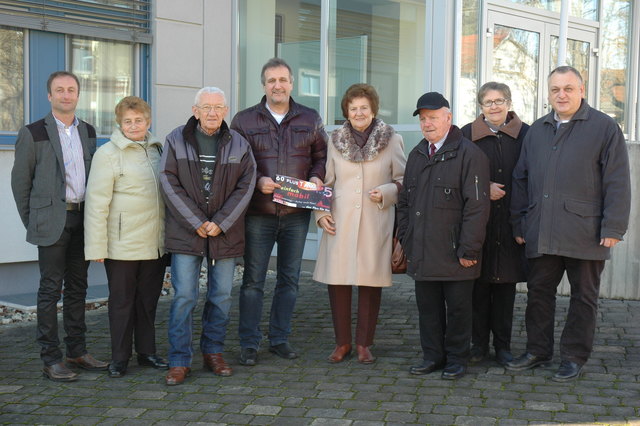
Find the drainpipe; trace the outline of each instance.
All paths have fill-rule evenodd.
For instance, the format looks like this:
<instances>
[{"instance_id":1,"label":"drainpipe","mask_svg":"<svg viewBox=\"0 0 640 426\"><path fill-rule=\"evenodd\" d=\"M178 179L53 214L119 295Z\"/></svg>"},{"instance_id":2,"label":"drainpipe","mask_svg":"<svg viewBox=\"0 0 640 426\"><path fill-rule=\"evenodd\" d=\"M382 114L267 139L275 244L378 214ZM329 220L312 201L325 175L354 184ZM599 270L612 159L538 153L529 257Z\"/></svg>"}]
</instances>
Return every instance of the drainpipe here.
<instances>
[{"instance_id":1,"label":"drainpipe","mask_svg":"<svg viewBox=\"0 0 640 426\"><path fill-rule=\"evenodd\" d=\"M558 53L557 62L556 66L566 65L567 38L568 32L569 5L569 0L562 0L561 3L560 26L559 35L559 46Z\"/></svg>"}]
</instances>

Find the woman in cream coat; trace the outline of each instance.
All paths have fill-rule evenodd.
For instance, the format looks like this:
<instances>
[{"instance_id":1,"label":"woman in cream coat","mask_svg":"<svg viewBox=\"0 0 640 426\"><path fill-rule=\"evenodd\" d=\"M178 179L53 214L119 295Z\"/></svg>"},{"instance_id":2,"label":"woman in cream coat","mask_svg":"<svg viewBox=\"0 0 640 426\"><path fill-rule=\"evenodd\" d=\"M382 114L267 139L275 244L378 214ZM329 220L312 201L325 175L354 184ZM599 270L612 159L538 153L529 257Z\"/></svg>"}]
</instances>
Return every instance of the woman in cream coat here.
<instances>
[{"instance_id":1,"label":"woman in cream coat","mask_svg":"<svg viewBox=\"0 0 640 426\"><path fill-rule=\"evenodd\" d=\"M155 313L163 282L165 264L162 258L164 253L164 205L159 190L158 169L162 148L161 143L149 133L151 109L142 98L131 96L121 100L115 108L116 118L119 128L115 129L109 142L98 149L94 156L87 186L85 205L85 258L104 263L109 284L109 300L108 307L112 352L112 361L109 367L109 376L120 377L126 373L127 365L132 352L132 345L134 334L138 364L161 369L169 368L166 362L156 355L155 334Z\"/></svg>"},{"instance_id":2,"label":"woman in cream coat","mask_svg":"<svg viewBox=\"0 0 640 426\"><path fill-rule=\"evenodd\" d=\"M395 210L394 206L402 180L406 161L402 137L381 120L375 118L378 111L379 99L374 87L366 84L355 84L347 89L341 103L343 115L347 120L343 127L333 132L328 147L325 185L333 187L333 198L331 212L316 212L317 225L324 229L314 274L314 280L328 285L329 296L336 341L336 347L328 359L332 363L340 362L351 353L352 346L351 325L351 304L352 286L358 286L358 315L355 340L358 361L367 364L375 360L369 349L373 341L380 304L382 287L391 287L392 279L390 261Z\"/></svg>"}]
</instances>

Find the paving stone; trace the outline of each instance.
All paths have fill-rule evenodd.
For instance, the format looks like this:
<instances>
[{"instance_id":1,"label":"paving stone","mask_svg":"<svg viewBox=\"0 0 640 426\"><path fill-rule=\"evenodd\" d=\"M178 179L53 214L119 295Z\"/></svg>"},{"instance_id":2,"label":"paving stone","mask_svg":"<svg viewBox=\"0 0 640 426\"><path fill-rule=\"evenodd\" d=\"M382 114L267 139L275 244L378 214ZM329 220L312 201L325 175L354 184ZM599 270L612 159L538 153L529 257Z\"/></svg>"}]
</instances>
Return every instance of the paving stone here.
<instances>
[{"instance_id":1,"label":"paving stone","mask_svg":"<svg viewBox=\"0 0 640 426\"><path fill-rule=\"evenodd\" d=\"M301 407L285 407L281 409L281 410L278 414L278 419L279 419L283 417L304 417L304 416L308 410L307 408Z\"/></svg>"},{"instance_id":2,"label":"paving stone","mask_svg":"<svg viewBox=\"0 0 640 426\"><path fill-rule=\"evenodd\" d=\"M134 399L163 399L167 394L167 392L159 391L135 391L129 395L129 398Z\"/></svg>"},{"instance_id":3,"label":"paving stone","mask_svg":"<svg viewBox=\"0 0 640 426\"><path fill-rule=\"evenodd\" d=\"M455 425L483 426L494 425L496 424L496 419L491 417L471 416L458 416L455 420Z\"/></svg>"},{"instance_id":4,"label":"paving stone","mask_svg":"<svg viewBox=\"0 0 640 426\"><path fill-rule=\"evenodd\" d=\"M596 421L596 417L594 414L586 413L576 413L564 412L560 412L555 414L556 415L552 418L556 421L563 423L592 423Z\"/></svg>"},{"instance_id":5,"label":"paving stone","mask_svg":"<svg viewBox=\"0 0 640 426\"><path fill-rule=\"evenodd\" d=\"M432 412L438 414L464 415L468 414L469 408L466 406L442 405L434 405Z\"/></svg>"},{"instance_id":6,"label":"paving stone","mask_svg":"<svg viewBox=\"0 0 640 426\"><path fill-rule=\"evenodd\" d=\"M388 411L385 417L385 421L392 423L396 423L395 422L404 424L413 422L417 420L418 414L416 413L404 412L392 411Z\"/></svg>"},{"instance_id":7,"label":"paving stone","mask_svg":"<svg viewBox=\"0 0 640 426\"><path fill-rule=\"evenodd\" d=\"M85 426L98 424L103 419L100 417L82 416L78 416L73 418L68 422L68 424L75 425L81 425Z\"/></svg>"},{"instance_id":8,"label":"paving stone","mask_svg":"<svg viewBox=\"0 0 640 426\"><path fill-rule=\"evenodd\" d=\"M305 416L307 417L328 418L332 418L339 419L344 417L346 410L342 409L328 408L312 408L307 411Z\"/></svg>"},{"instance_id":9,"label":"paving stone","mask_svg":"<svg viewBox=\"0 0 640 426\"><path fill-rule=\"evenodd\" d=\"M281 411L281 407L275 406L260 405L256 405L252 404L245 407L241 412L242 414L261 415L266 415L275 416Z\"/></svg>"},{"instance_id":10,"label":"paving stone","mask_svg":"<svg viewBox=\"0 0 640 426\"><path fill-rule=\"evenodd\" d=\"M552 419L553 413L548 411L532 410L520 410L512 412L512 416L513 418L526 420L531 421L548 421Z\"/></svg>"},{"instance_id":11,"label":"paving stone","mask_svg":"<svg viewBox=\"0 0 640 426\"><path fill-rule=\"evenodd\" d=\"M31 404L6 404L2 406L2 412L9 413L21 413L25 414L27 413L31 413L39 409L41 405Z\"/></svg>"},{"instance_id":12,"label":"paving stone","mask_svg":"<svg viewBox=\"0 0 640 426\"><path fill-rule=\"evenodd\" d=\"M620 399L616 397L610 397L596 396L586 395L581 398L582 400L581 402L585 404L596 404L616 406L620 404Z\"/></svg>"},{"instance_id":13,"label":"paving stone","mask_svg":"<svg viewBox=\"0 0 640 426\"><path fill-rule=\"evenodd\" d=\"M454 416L450 415L434 414L421 414L418 419L418 423L432 425L450 425L454 423Z\"/></svg>"},{"instance_id":14,"label":"paving stone","mask_svg":"<svg viewBox=\"0 0 640 426\"><path fill-rule=\"evenodd\" d=\"M353 398L354 394L354 392L341 391L333 391L325 390L327 391L322 391L318 393L317 397L319 398L334 399L349 399Z\"/></svg>"},{"instance_id":15,"label":"paving stone","mask_svg":"<svg viewBox=\"0 0 640 426\"><path fill-rule=\"evenodd\" d=\"M366 410L349 410L345 415L346 418L351 419L355 421L359 420L362 421L366 420L371 421L381 421L385 418L386 412L384 411L370 410L372 411Z\"/></svg>"},{"instance_id":16,"label":"paving stone","mask_svg":"<svg viewBox=\"0 0 640 426\"><path fill-rule=\"evenodd\" d=\"M352 425L353 422L350 420L343 420L327 418L315 418L311 424L313 426L347 426Z\"/></svg>"},{"instance_id":17,"label":"paving stone","mask_svg":"<svg viewBox=\"0 0 640 426\"><path fill-rule=\"evenodd\" d=\"M134 418L142 414L146 410L142 409L118 408L111 408L105 412L105 416L110 417L115 417Z\"/></svg>"}]
</instances>

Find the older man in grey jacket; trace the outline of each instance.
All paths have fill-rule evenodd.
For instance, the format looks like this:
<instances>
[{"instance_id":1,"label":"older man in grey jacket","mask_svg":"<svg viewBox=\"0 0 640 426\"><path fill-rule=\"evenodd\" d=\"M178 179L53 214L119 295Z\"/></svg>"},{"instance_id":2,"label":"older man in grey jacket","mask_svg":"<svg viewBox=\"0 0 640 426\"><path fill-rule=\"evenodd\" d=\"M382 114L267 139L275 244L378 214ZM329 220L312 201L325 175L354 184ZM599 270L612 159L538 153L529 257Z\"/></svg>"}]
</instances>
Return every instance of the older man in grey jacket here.
<instances>
[{"instance_id":1,"label":"older man in grey jacket","mask_svg":"<svg viewBox=\"0 0 640 426\"><path fill-rule=\"evenodd\" d=\"M555 300L556 289L566 270L571 287L571 299L566 323L560 341L561 364L552 380L562 382L579 378L592 350L601 273L613 247L621 240L627 229L630 209L630 177L628 156L624 138L619 126L608 116L590 107L584 99L584 84L580 73L572 67L562 65L551 72L548 81L549 99L554 111L534 122L525 138L520 158L513 175L512 216L516 241L520 244L526 243L526 253L530 263L526 317L527 341L526 353L508 364L506 369L518 371L549 364L553 356Z\"/></svg>"}]
</instances>

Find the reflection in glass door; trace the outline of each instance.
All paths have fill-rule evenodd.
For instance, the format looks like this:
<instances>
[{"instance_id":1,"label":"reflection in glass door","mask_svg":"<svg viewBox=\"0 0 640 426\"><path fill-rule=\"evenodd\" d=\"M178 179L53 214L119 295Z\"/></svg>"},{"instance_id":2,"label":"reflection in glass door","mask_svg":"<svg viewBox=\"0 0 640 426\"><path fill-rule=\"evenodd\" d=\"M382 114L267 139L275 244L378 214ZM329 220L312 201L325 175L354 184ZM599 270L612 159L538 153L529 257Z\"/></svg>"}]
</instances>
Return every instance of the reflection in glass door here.
<instances>
[{"instance_id":1,"label":"reflection in glass door","mask_svg":"<svg viewBox=\"0 0 640 426\"><path fill-rule=\"evenodd\" d=\"M550 111L547 99L547 87L546 82L548 74L557 65L559 27L556 19L538 20L516 11L502 11L489 10L487 16L487 37L485 48L484 81L496 81L508 84L511 88L513 109L525 122L530 123ZM570 27L567 42L566 63L578 69L582 75L586 85L585 97L591 100L594 96L593 89L596 85L589 81L591 74L590 70L595 69L595 58L591 53L591 48L595 45L596 33L592 31Z\"/></svg>"},{"instance_id":2,"label":"reflection in glass door","mask_svg":"<svg viewBox=\"0 0 640 426\"><path fill-rule=\"evenodd\" d=\"M590 50L590 43L586 41L567 39L567 43L566 60L567 64L577 69L581 74L585 83L585 97L588 101L589 86ZM548 72L554 69L557 63L558 52L559 48L559 38L556 36L551 36L551 60L549 66Z\"/></svg>"},{"instance_id":3,"label":"reflection in glass door","mask_svg":"<svg viewBox=\"0 0 640 426\"><path fill-rule=\"evenodd\" d=\"M536 118L537 104L540 46L540 33L499 25L495 25L493 36L493 54L492 79L509 85L512 93L512 107L523 121L530 123Z\"/></svg>"}]
</instances>

